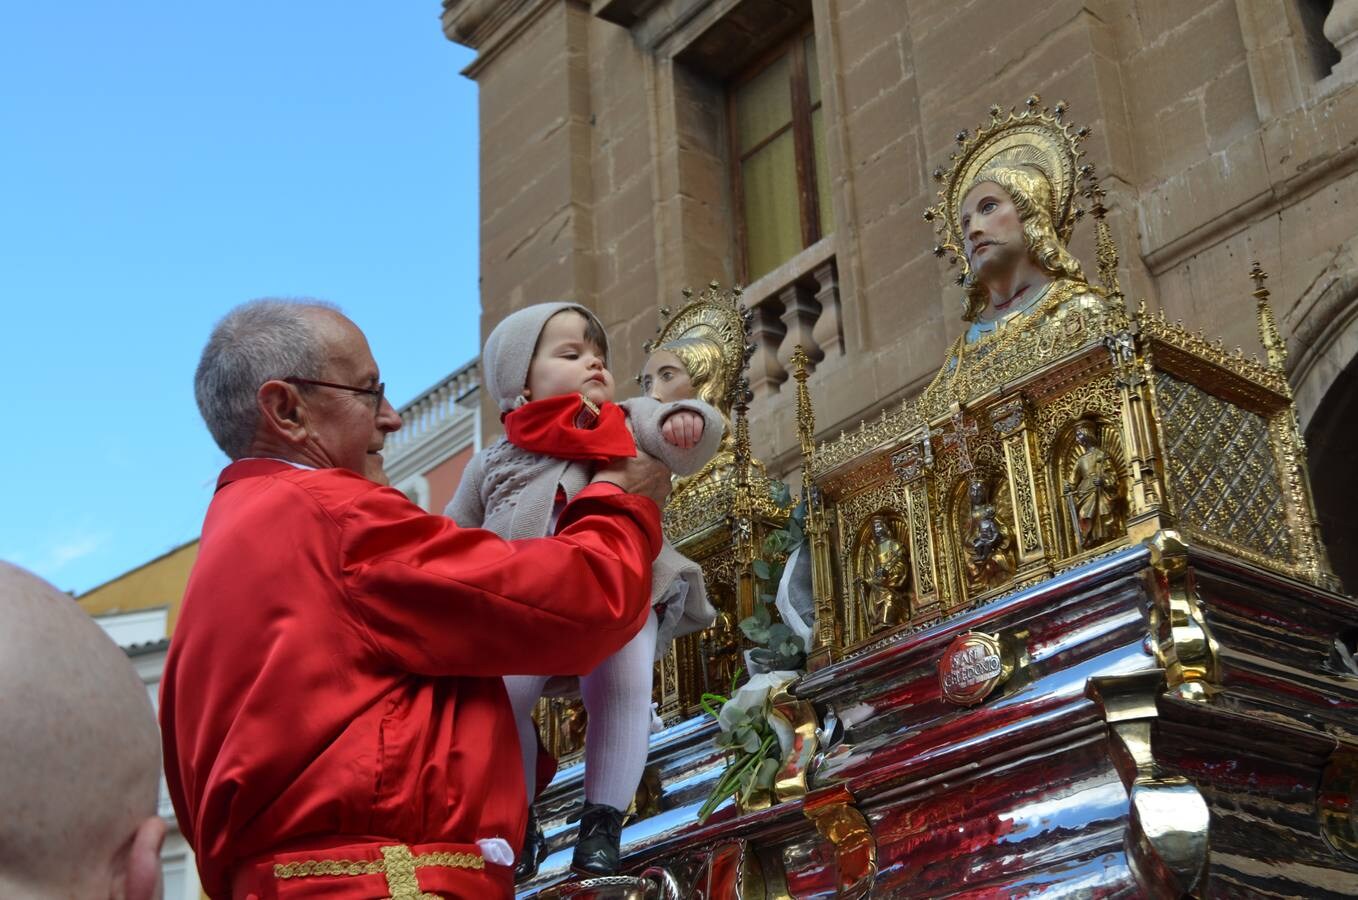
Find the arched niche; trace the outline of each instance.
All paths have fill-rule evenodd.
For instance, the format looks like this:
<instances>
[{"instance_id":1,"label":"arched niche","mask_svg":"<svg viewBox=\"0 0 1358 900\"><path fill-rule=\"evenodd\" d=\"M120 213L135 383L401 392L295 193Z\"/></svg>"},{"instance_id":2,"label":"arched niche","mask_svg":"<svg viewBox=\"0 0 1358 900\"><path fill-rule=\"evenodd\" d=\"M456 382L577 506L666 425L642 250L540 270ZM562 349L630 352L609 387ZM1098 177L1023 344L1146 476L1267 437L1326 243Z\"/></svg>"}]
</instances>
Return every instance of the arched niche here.
<instances>
[{"instance_id":1,"label":"arched niche","mask_svg":"<svg viewBox=\"0 0 1358 900\"><path fill-rule=\"evenodd\" d=\"M1330 385L1306 429L1312 483L1318 518L1333 568L1349 593L1358 592L1358 490L1358 354L1355 354Z\"/></svg>"},{"instance_id":2,"label":"arched niche","mask_svg":"<svg viewBox=\"0 0 1358 900\"><path fill-rule=\"evenodd\" d=\"M1307 441L1311 478L1318 518L1332 565L1349 593L1358 592L1358 512L1353 502L1358 496L1358 272L1335 273L1295 329L1291 379L1294 385L1298 415Z\"/></svg>"}]
</instances>

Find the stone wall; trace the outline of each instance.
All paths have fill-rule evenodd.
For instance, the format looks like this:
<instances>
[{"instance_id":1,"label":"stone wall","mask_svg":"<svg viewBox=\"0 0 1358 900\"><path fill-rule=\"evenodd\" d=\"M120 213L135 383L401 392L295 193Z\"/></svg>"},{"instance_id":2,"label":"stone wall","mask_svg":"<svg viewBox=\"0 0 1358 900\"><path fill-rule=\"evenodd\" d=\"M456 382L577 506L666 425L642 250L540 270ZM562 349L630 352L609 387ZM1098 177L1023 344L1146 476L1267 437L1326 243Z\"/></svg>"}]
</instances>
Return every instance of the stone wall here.
<instances>
[{"instance_id":1,"label":"stone wall","mask_svg":"<svg viewBox=\"0 0 1358 900\"><path fill-rule=\"evenodd\" d=\"M1299 0L592 0L444 0L444 32L480 53L466 73L481 85L482 334L506 312L528 302L570 296L597 309L613 333L615 374L626 391L662 303L677 304L681 287L733 278L735 235L730 202L724 81L746 45L800 16L815 18L836 232L748 288L756 308L753 431L757 451L783 473L796 467L793 404L784 368L795 341L813 343L824 355L810 381L822 437L851 426L924 386L960 326L960 293L946 264L932 256L933 235L919 215L937 190L929 172L946 161L956 133L984 121L990 104L1017 105L1030 93L1070 102L1069 120L1094 128L1086 147L1108 190L1127 294L1257 353L1249 264L1256 257L1267 270L1304 418L1312 413L1358 342L1354 245L1358 230L1358 80L1348 59L1326 72L1343 41L1319 34L1327 5ZM1093 274L1092 228L1078 228L1074 250ZM1334 32L1349 5L1339 0L1327 26Z\"/></svg>"}]
</instances>

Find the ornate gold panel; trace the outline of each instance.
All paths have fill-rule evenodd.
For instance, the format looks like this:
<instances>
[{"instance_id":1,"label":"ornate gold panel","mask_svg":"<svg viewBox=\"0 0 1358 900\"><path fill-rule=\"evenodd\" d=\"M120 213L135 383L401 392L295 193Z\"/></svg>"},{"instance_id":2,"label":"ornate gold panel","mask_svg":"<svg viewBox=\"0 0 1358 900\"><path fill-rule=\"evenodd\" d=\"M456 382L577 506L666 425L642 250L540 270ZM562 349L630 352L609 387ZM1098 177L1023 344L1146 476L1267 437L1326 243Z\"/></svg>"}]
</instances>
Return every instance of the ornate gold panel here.
<instances>
[{"instance_id":1,"label":"ornate gold panel","mask_svg":"<svg viewBox=\"0 0 1358 900\"><path fill-rule=\"evenodd\" d=\"M910 524L910 535L914 564L917 601L921 612L931 605L937 605L939 596L933 536L928 524L932 520L927 481L917 480L907 486L908 520Z\"/></svg>"},{"instance_id":2,"label":"ornate gold panel","mask_svg":"<svg viewBox=\"0 0 1358 900\"><path fill-rule=\"evenodd\" d=\"M1184 526L1222 538L1239 547L1289 562L1295 561L1279 470L1267 419L1215 396L1164 371L1156 371L1155 386L1167 463L1166 472L1174 511Z\"/></svg>"}]
</instances>

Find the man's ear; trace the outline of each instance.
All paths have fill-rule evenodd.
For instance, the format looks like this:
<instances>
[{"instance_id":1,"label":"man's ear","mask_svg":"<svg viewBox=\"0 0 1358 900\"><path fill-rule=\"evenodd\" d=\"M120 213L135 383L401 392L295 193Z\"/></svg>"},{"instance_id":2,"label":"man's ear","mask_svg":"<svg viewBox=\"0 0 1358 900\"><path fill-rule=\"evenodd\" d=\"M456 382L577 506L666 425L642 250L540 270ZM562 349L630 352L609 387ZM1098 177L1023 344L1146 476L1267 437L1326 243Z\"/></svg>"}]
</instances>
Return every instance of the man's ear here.
<instances>
[{"instance_id":1,"label":"man's ear","mask_svg":"<svg viewBox=\"0 0 1358 900\"><path fill-rule=\"evenodd\" d=\"M157 815L143 821L134 834L129 847L126 863L123 896L128 900L161 900L163 889L160 853L166 834L166 823Z\"/></svg>"},{"instance_id":2,"label":"man's ear","mask_svg":"<svg viewBox=\"0 0 1358 900\"><path fill-rule=\"evenodd\" d=\"M301 402L300 394L294 386L278 380L272 380L264 383L257 391L257 402L262 424L271 432L289 443L301 443L307 432L305 410Z\"/></svg>"}]
</instances>

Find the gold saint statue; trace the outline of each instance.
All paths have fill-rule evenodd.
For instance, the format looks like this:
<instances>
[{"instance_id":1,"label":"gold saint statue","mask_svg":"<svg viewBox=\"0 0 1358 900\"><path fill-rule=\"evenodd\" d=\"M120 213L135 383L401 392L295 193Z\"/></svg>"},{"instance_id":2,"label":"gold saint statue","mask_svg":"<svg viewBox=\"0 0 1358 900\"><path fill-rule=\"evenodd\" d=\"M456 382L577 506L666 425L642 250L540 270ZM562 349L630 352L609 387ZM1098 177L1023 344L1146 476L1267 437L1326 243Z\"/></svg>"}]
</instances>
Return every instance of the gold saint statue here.
<instances>
[{"instance_id":1,"label":"gold saint statue","mask_svg":"<svg viewBox=\"0 0 1358 900\"><path fill-rule=\"evenodd\" d=\"M641 377L642 392L663 402L694 399L706 402L721 413L725 426L725 431L717 452L702 470L690 476L675 478L675 493L682 493L691 484L724 477L732 470L734 459L731 423L731 387L726 380L731 370L726 361L721 344L711 336L693 335L675 339L655 346L648 356Z\"/></svg>"},{"instance_id":2,"label":"gold saint statue","mask_svg":"<svg viewBox=\"0 0 1358 900\"><path fill-rule=\"evenodd\" d=\"M1095 426L1086 420L1075 425L1074 440L1081 451L1073 470L1071 482L1067 487L1070 497L1076 535L1081 549L1096 547L1117 535L1120 486L1110 457L1099 444Z\"/></svg>"},{"instance_id":3,"label":"gold saint statue","mask_svg":"<svg viewBox=\"0 0 1358 900\"><path fill-rule=\"evenodd\" d=\"M703 661L703 692L727 695L731 689L733 679L740 667L741 657L741 636L735 617L729 612L722 609L713 625L703 631L700 640L700 648Z\"/></svg>"},{"instance_id":4,"label":"gold saint statue","mask_svg":"<svg viewBox=\"0 0 1358 900\"><path fill-rule=\"evenodd\" d=\"M721 412L725 425L725 432L717 452L704 468L691 476L674 478L674 500L697 487L723 481L734 474L735 453L732 420L733 407L745 362L746 338L737 292L724 292L713 282L696 300L692 300L670 319L645 346L647 356L639 380L643 393L663 402L693 399L704 401ZM765 469L759 460L751 459L753 470L762 475Z\"/></svg>"},{"instance_id":5,"label":"gold saint statue","mask_svg":"<svg viewBox=\"0 0 1358 900\"><path fill-rule=\"evenodd\" d=\"M962 268L966 330L953 344L938 376L925 393L963 401L990 386L979 382L1002 381L1056 358L1060 347L1084 341L1122 311L1120 303L1086 281L1079 263L1066 249L1075 220L1077 152L1059 119L1012 116L1003 121L995 108L990 127L965 140L940 193L940 203L926 212L926 219L935 222L941 241L935 253L951 253Z\"/></svg>"},{"instance_id":6,"label":"gold saint statue","mask_svg":"<svg viewBox=\"0 0 1358 900\"><path fill-rule=\"evenodd\" d=\"M910 569L908 552L894 536L887 517L877 513L869 519L869 535L865 535L859 558L860 603L866 633L871 634L902 622Z\"/></svg>"},{"instance_id":7,"label":"gold saint statue","mask_svg":"<svg viewBox=\"0 0 1358 900\"><path fill-rule=\"evenodd\" d=\"M968 497L970 508L965 543L967 553L966 568L973 581L984 587L993 587L1007 580L1013 569L1009 558L1010 536L1004 525L999 521L997 509L991 501L989 484L981 477L972 477L968 483Z\"/></svg>"}]
</instances>

